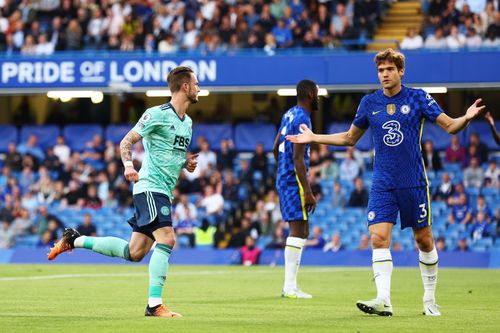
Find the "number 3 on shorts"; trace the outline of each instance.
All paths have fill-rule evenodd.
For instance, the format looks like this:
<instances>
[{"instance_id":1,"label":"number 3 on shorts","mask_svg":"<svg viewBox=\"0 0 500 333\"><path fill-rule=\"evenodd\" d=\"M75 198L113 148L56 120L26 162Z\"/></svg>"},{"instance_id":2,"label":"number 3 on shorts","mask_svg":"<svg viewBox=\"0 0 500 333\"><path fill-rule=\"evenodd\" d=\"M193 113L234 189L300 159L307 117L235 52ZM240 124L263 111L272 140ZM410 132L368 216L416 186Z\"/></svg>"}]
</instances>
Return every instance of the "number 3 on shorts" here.
<instances>
[{"instance_id":1,"label":"number 3 on shorts","mask_svg":"<svg viewBox=\"0 0 500 333\"><path fill-rule=\"evenodd\" d=\"M419 205L419 206L421 209L421 213L419 217L422 219L426 217L427 217L427 215L426 204L424 203L422 204Z\"/></svg>"}]
</instances>

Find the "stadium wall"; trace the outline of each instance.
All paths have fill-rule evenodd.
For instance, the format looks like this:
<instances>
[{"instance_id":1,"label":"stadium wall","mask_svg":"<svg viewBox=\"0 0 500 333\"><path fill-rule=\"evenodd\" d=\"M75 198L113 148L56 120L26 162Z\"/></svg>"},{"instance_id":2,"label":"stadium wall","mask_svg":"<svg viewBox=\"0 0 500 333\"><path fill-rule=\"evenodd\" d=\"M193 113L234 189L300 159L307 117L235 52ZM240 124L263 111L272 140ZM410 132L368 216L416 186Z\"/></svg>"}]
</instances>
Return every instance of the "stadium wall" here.
<instances>
[{"instance_id":1,"label":"stadium wall","mask_svg":"<svg viewBox=\"0 0 500 333\"><path fill-rule=\"evenodd\" d=\"M329 266L352 266L367 267L371 266L371 251L343 251L335 253L311 250L303 252L301 265ZM175 265L225 265L238 264L239 255L237 250L218 250L208 249L202 250L180 249L173 252L170 262ZM500 268L500 250L482 253L470 252L463 253L455 252L443 252L439 254L439 261L440 267L466 268ZM141 263L135 263L127 262L121 259L103 256L89 251L77 251L58 257L55 263L62 264L128 264L135 265L148 263L150 254L144 258ZM0 250L0 264L33 264L48 263L45 249L16 249L12 250ZM395 267L418 267L418 257L415 251L392 252ZM283 265L283 250L267 250L262 253L260 261L262 265Z\"/></svg>"},{"instance_id":2,"label":"stadium wall","mask_svg":"<svg viewBox=\"0 0 500 333\"><path fill-rule=\"evenodd\" d=\"M167 74L172 68L178 65L191 66L197 74L201 85L205 87L241 89L243 87L275 87L293 86L306 75L322 86L329 88L339 87L343 89L351 88L372 87L378 84L373 59L374 53L352 53L330 52L324 51L314 52L298 52L279 54L272 56L251 53L228 56L218 56L182 55L170 56L143 53L117 54L100 52L91 54L83 53L67 53L54 55L50 58L16 57L0 56L0 93L7 93L11 91L18 93L51 88L92 88L111 91L115 90L142 89L164 87ZM500 68L498 64L499 51L466 52L441 52L406 52L407 62L405 82L409 84L443 85L469 88L473 86L500 86Z\"/></svg>"}]
</instances>

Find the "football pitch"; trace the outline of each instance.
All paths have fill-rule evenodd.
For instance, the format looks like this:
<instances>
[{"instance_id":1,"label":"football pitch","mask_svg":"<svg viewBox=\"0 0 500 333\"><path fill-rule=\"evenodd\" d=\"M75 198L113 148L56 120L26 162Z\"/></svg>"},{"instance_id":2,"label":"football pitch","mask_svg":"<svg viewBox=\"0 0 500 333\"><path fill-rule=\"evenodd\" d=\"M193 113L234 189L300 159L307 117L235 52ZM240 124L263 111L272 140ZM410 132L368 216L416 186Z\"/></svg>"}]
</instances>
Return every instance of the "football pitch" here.
<instances>
[{"instance_id":1,"label":"football pitch","mask_svg":"<svg viewBox=\"0 0 500 333\"><path fill-rule=\"evenodd\" d=\"M356 300L374 298L375 289L370 268L301 267L299 281L304 290L315 295L311 300L281 299L280 292L284 267L171 266L164 298L171 309L185 315L180 319L171 319L144 317L143 312L147 301L148 265L125 265L0 265L0 332L132 332L136 333L153 332L323 332L500 332L500 318L498 312L500 301L500 270L440 269L437 295L443 317L426 317L422 315L422 286L418 269L395 268L393 275L392 300L395 313L393 317L380 317L363 314L355 306Z\"/></svg>"}]
</instances>

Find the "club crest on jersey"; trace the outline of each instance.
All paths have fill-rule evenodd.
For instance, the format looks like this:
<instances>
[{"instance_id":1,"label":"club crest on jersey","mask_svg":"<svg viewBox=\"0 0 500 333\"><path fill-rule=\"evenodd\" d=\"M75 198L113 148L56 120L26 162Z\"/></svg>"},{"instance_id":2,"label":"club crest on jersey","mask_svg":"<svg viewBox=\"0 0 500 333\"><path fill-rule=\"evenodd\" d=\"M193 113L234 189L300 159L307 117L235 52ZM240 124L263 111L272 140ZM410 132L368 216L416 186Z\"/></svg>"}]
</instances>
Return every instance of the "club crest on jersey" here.
<instances>
[{"instance_id":1,"label":"club crest on jersey","mask_svg":"<svg viewBox=\"0 0 500 333\"><path fill-rule=\"evenodd\" d=\"M395 114L396 110L396 105L394 104L389 104L386 106L386 110L389 115L391 115Z\"/></svg>"},{"instance_id":2,"label":"club crest on jersey","mask_svg":"<svg viewBox=\"0 0 500 333\"><path fill-rule=\"evenodd\" d=\"M163 206L160 211L161 211L162 215L167 216L169 215L170 211L168 207L167 206Z\"/></svg>"},{"instance_id":3,"label":"club crest on jersey","mask_svg":"<svg viewBox=\"0 0 500 333\"><path fill-rule=\"evenodd\" d=\"M406 115L410 113L410 106L408 105L402 105L400 109L401 113Z\"/></svg>"}]
</instances>

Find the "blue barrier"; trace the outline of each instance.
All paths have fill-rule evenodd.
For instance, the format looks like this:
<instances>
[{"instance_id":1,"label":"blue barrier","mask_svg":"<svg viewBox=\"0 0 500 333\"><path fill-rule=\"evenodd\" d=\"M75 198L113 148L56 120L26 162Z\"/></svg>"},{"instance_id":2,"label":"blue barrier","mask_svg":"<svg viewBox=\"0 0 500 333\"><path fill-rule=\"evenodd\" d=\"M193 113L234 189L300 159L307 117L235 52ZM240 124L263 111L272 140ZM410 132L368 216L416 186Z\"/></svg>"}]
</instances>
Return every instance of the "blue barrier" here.
<instances>
[{"instance_id":1,"label":"blue barrier","mask_svg":"<svg viewBox=\"0 0 500 333\"><path fill-rule=\"evenodd\" d=\"M178 249L173 252L170 262L175 265L226 265L237 264L238 258L238 250L188 249ZM371 251L343 251L335 253L329 252L325 253L317 250L307 250L303 252L302 265L329 266L350 266L367 267L371 266ZM500 268L500 251L492 251L490 252L468 252L464 253L454 252L439 252L439 261L440 267L480 268ZM62 255L52 263L61 264L148 264L150 254L145 257L141 263L132 263L119 258L106 257L89 251L77 250L72 253ZM0 250L0 264L33 264L48 263L46 255L48 249L42 248L38 249L22 249ZM392 252L395 267L418 267L418 254L414 251ZM264 250L261 256L261 265L284 265L283 250Z\"/></svg>"},{"instance_id":2,"label":"blue barrier","mask_svg":"<svg viewBox=\"0 0 500 333\"><path fill-rule=\"evenodd\" d=\"M58 53L50 57L0 56L0 89L28 90L38 88L111 88L125 84L134 87L165 87L167 74L173 68L179 65L190 66L197 75L201 86L210 87L232 87L293 86L306 76L324 86L357 86L362 89L368 86L378 86L377 76L373 59L374 54L366 52L338 52L323 49L309 52L279 52L272 56L259 53L243 52L232 55L201 55L197 53L189 53L172 55L139 53L112 53L100 52L90 55L86 53ZM458 85L483 84L498 85L500 81L500 66L497 66L500 51L492 50L478 52L451 52L447 51L431 52L406 52L407 65L404 82L408 84Z\"/></svg>"}]
</instances>

